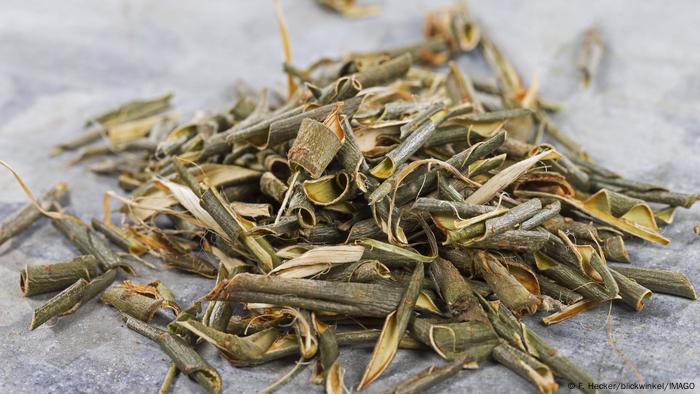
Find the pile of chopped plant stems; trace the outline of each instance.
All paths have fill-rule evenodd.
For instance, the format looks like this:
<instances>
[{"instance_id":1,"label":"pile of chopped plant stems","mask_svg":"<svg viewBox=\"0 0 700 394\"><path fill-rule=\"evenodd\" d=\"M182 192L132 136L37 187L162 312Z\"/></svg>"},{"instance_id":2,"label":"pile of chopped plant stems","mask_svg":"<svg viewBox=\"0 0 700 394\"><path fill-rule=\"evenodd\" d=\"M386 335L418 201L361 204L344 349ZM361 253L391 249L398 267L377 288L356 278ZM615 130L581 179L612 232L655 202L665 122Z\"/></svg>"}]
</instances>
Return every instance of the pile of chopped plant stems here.
<instances>
[{"instance_id":1,"label":"pile of chopped plant stems","mask_svg":"<svg viewBox=\"0 0 700 394\"><path fill-rule=\"evenodd\" d=\"M44 214L83 254L67 262L27 267L21 274L21 289L26 296L61 291L33 314L31 330L55 316L71 313L96 295L121 313L129 328L155 341L173 360L162 388L165 393L180 371L214 393L222 390L220 375L195 350L200 343L208 342L235 366L246 367L284 358L299 359L297 365L267 390L275 390L313 360L312 382L335 394L349 385L362 389L381 376L400 348L431 350L447 361L442 367L431 367L395 387L391 392L417 392L491 357L533 383L542 394L556 391L558 377L592 393L592 378L546 343L519 318L545 310L544 324L553 324L614 299L639 312L653 291L696 299L694 288L682 273L632 267L624 240L632 236L660 244L669 243L657 227L671 222L675 207L690 207L699 196L672 192L661 186L629 180L592 162L577 143L559 130L548 114L558 108L538 97L536 87L526 88L514 68L462 7L451 7L428 15L425 40L407 47L321 60L304 69L287 62L284 68L289 77L289 96L245 93L226 111L200 115L188 123L177 124L169 109L171 95L132 102L89 121L81 138L57 147L56 152L83 148L76 161L107 155L112 157L90 166L95 173L116 176L124 193L105 193L105 217L88 224L60 208L68 187L63 182L7 219L0 230L1 243ZM181 307L165 283L121 281L134 272L128 261L137 260L153 268L158 258L165 266L215 279L212 290L190 306ZM361 382L344 382L339 347L375 344ZM484 55L499 84L474 81L450 59L467 52ZM118 226L110 220L110 200L120 200L124 218ZM175 318L163 329L148 323L157 311ZM545 134L566 152L540 141ZM447 64L446 72L432 67Z\"/></svg>"}]
</instances>

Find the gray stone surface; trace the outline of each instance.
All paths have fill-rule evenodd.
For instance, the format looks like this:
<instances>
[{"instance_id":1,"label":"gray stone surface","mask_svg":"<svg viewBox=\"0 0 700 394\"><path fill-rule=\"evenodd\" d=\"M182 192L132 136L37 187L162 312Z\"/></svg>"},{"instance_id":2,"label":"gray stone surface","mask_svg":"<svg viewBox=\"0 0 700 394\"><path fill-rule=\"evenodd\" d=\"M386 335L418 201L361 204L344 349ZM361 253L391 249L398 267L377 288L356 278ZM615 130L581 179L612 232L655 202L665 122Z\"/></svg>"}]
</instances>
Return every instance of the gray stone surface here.
<instances>
[{"instance_id":1,"label":"gray stone surface","mask_svg":"<svg viewBox=\"0 0 700 394\"><path fill-rule=\"evenodd\" d=\"M83 166L67 166L68 156L47 158L50 147L77 134L85 118L127 100L171 90L177 93L175 104L186 113L202 108L223 108L231 101L234 80L240 79L256 87L284 87L280 66L282 52L271 2L102 0L20 1L1 0L0 5L0 157L14 165L34 191L42 191L57 180L67 180L72 188L72 209L85 219L100 215L100 194L116 187L114 181L87 173ZM568 110L555 117L596 159L630 177L666 184L681 191L700 191L700 63L698 19L700 8L695 1L520 1L473 2L472 9L492 36L528 79L537 74L541 81L543 96L566 103ZM168 366L167 357L153 344L124 327L113 310L93 300L73 315L53 321L32 333L27 330L32 311L49 297L22 298L18 284L19 270L25 265L74 256L75 251L44 218L0 250L0 392L17 393L52 392L156 392ZM699 339L700 303L656 294L642 313L634 313L617 304L613 306L612 331L616 345L628 363L609 344L607 330L607 307L600 307L548 329L532 319L531 326L564 354L571 357L600 382L637 382L633 363L646 382L693 381L700 385ZM419 38L424 12L444 1L380 1L380 16L355 20L342 19L315 7L311 1L283 1L296 63L303 65L320 56L406 43ZM700 208L679 211L675 223L663 232L674 241L667 248L631 242L631 254L635 264L646 267L666 267L685 272L695 282L700 284L698 237L693 234L692 225L700 222ZM532 386L505 368L487 362L478 371L464 371L457 378L433 388L432 392L535 392ZM234 369L207 346L203 355L221 371L227 393L250 392L263 388L293 365L290 360L248 369ZM602 28L608 47L600 76L589 90L582 90L574 66L576 47L582 31L594 23ZM366 391L379 393L406 376L439 361L429 354L402 351L382 378ZM205 293L212 282L168 271L155 272L139 268L142 280L160 278L170 285L184 304ZM0 174L0 218L25 202L25 198L9 174ZM346 384L356 386L370 353L370 349L342 350L341 360L347 371ZM321 392L309 384L307 370L284 389L289 392ZM487 75L483 63L473 56L459 61L476 75ZM180 376L175 386L175 393L201 392L197 384Z\"/></svg>"}]
</instances>

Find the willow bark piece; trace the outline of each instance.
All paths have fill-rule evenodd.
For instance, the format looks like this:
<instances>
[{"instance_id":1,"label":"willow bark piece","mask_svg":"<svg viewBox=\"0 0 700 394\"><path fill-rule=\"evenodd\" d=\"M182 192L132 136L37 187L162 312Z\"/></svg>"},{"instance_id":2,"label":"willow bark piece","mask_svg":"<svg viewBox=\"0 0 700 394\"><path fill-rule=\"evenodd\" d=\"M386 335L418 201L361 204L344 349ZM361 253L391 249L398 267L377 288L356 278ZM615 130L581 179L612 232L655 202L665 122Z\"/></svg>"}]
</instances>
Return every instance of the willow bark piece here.
<instances>
[{"instance_id":1,"label":"willow bark piece","mask_svg":"<svg viewBox=\"0 0 700 394\"><path fill-rule=\"evenodd\" d=\"M383 317L395 309L400 300L402 291L392 287L373 284L359 283L348 283L303 279L293 279L243 273L237 275L224 285L214 289L207 295L207 299L214 300L225 300L293 306L316 311L326 311L358 316L364 316Z\"/></svg>"},{"instance_id":2,"label":"willow bark piece","mask_svg":"<svg viewBox=\"0 0 700 394\"><path fill-rule=\"evenodd\" d=\"M335 264L343 264L357 262L362 258L365 248L358 245L337 245L335 246L323 246L312 249L300 256L285 262L272 270L268 273L282 277L291 278L299 278L311 276L318 274L327 270Z\"/></svg>"},{"instance_id":3,"label":"willow bark piece","mask_svg":"<svg viewBox=\"0 0 700 394\"><path fill-rule=\"evenodd\" d=\"M558 160L549 162L553 170L563 175L566 179L568 181L578 189L584 192L588 192L591 188L591 184L589 175L574 163L567 156L563 156Z\"/></svg>"},{"instance_id":4,"label":"willow bark piece","mask_svg":"<svg viewBox=\"0 0 700 394\"><path fill-rule=\"evenodd\" d=\"M163 299L150 297L136 292L129 288L122 285L115 285L106 290L102 295L100 299L105 303L113 306L122 313L132 316L144 322L149 322L153 317L157 310L161 308L163 303Z\"/></svg>"},{"instance_id":5,"label":"willow bark piece","mask_svg":"<svg viewBox=\"0 0 700 394\"><path fill-rule=\"evenodd\" d=\"M207 211L223 230L231 240L240 239L250 252L256 256L260 267L263 272L267 272L279 264L279 259L274 253L270 244L261 236L250 236L246 233L253 225L243 227L246 223L224 202L222 197L213 188L209 188L203 194L200 201L201 206Z\"/></svg>"},{"instance_id":6,"label":"willow bark piece","mask_svg":"<svg viewBox=\"0 0 700 394\"><path fill-rule=\"evenodd\" d=\"M217 145L225 141L228 144L238 144L249 143L259 147L263 146L266 140L269 136L270 127L275 122L293 118L304 112L304 106L295 106L297 107L276 110L272 113L265 114L263 118L257 118L257 121L251 118L241 123L222 133L220 137L215 137ZM215 146L210 143L211 149Z\"/></svg>"},{"instance_id":7,"label":"willow bark piece","mask_svg":"<svg viewBox=\"0 0 700 394\"><path fill-rule=\"evenodd\" d=\"M289 206L286 213L288 215L295 215L299 223L300 227L306 229L311 228L317 225L318 219L314 205L309 200L303 190L301 185L297 185L289 198Z\"/></svg>"},{"instance_id":8,"label":"willow bark piece","mask_svg":"<svg viewBox=\"0 0 700 394\"><path fill-rule=\"evenodd\" d=\"M272 205L264 203L255 203L249 202L235 201L230 203L230 206L234 212L241 216L245 217L254 218L266 218L272 216Z\"/></svg>"},{"instance_id":9,"label":"willow bark piece","mask_svg":"<svg viewBox=\"0 0 700 394\"><path fill-rule=\"evenodd\" d=\"M293 145L287 153L290 165L297 165L305 170L315 179L319 178L333 159L343 144L345 136L339 124L334 125L326 122L322 123L307 118L302 121L299 131Z\"/></svg>"},{"instance_id":10,"label":"willow bark piece","mask_svg":"<svg viewBox=\"0 0 700 394\"><path fill-rule=\"evenodd\" d=\"M381 228L377 224L373 217L368 219L360 220L356 221L351 228L346 242L348 243L356 241L364 238L369 239L382 239L384 234Z\"/></svg>"},{"instance_id":11,"label":"willow bark piece","mask_svg":"<svg viewBox=\"0 0 700 394\"><path fill-rule=\"evenodd\" d=\"M256 341L249 343L257 347L256 343L263 345L264 351L261 356L245 359L231 357L226 353L226 349L219 347L233 364L237 366L248 366L257 365L276 360L292 356L299 355L299 347L297 339L295 335L280 336L280 333L273 328L266 333L257 336L251 335L240 339L249 339L254 336ZM336 339L339 346L362 345L376 341L380 334L380 330L372 329L336 333ZM423 345L407 335L402 338L400 344L400 348L409 349L422 349ZM209 341L217 347L217 343L226 344L229 346L239 346L239 340L235 339L226 342L222 340L231 336L216 337L219 342L212 342L215 338L214 336L205 335L202 337ZM202 326L201 323L197 326L204 330L206 326ZM189 321L195 324L196 322Z\"/></svg>"},{"instance_id":12,"label":"willow bark piece","mask_svg":"<svg viewBox=\"0 0 700 394\"><path fill-rule=\"evenodd\" d=\"M469 128L463 125L457 124L452 124L449 122L446 123L435 129L436 130L430 138L424 145L425 148L438 147L453 143L468 142L469 134Z\"/></svg>"},{"instance_id":13,"label":"willow bark piece","mask_svg":"<svg viewBox=\"0 0 700 394\"><path fill-rule=\"evenodd\" d=\"M307 241L312 244L327 245L331 245L341 243L347 238L347 234L341 231L334 225L316 225L302 230L302 234Z\"/></svg>"},{"instance_id":14,"label":"willow bark piece","mask_svg":"<svg viewBox=\"0 0 700 394\"><path fill-rule=\"evenodd\" d=\"M340 172L336 174L323 176L315 180L308 180L303 183L303 190L307 198L314 204L320 206L327 206L335 204L347 199L352 189L352 178L348 173Z\"/></svg>"},{"instance_id":15,"label":"willow bark piece","mask_svg":"<svg viewBox=\"0 0 700 394\"><path fill-rule=\"evenodd\" d=\"M146 117L164 111L170 107L170 101L174 95L173 93L167 93L151 99L140 99L131 101L120 106L108 112L102 114L91 119L90 122L98 123L108 127L118 124Z\"/></svg>"},{"instance_id":16,"label":"willow bark piece","mask_svg":"<svg viewBox=\"0 0 700 394\"><path fill-rule=\"evenodd\" d=\"M228 334L207 326L198 320L192 319L177 320L178 325L190 331L213 345L233 364L237 366L244 366L257 364L267 361L264 357L265 354L274 343L280 339L281 335L280 331L275 328L271 328L246 336L239 336ZM296 346L296 352L291 354L297 354L300 350L297 337L293 335L294 340L293 342Z\"/></svg>"},{"instance_id":17,"label":"willow bark piece","mask_svg":"<svg viewBox=\"0 0 700 394\"><path fill-rule=\"evenodd\" d=\"M613 236L607 238L603 240L601 247L606 259L616 261L629 263L630 259L629 254L627 250L622 236Z\"/></svg>"},{"instance_id":18,"label":"willow bark piece","mask_svg":"<svg viewBox=\"0 0 700 394\"><path fill-rule=\"evenodd\" d=\"M594 307L599 305L600 303L595 301L587 300L581 300L558 311L542 318L543 325L550 325L558 323L571 318Z\"/></svg>"},{"instance_id":19,"label":"willow bark piece","mask_svg":"<svg viewBox=\"0 0 700 394\"><path fill-rule=\"evenodd\" d=\"M400 137L402 140L419 129L425 122L441 111L445 108L445 104L442 102L436 102L415 115L409 122L400 127Z\"/></svg>"},{"instance_id":20,"label":"willow bark piece","mask_svg":"<svg viewBox=\"0 0 700 394\"><path fill-rule=\"evenodd\" d=\"M453 322L430 319L426 319L414 317L411 321L409 327L412 336L433 349L443 358L448 360L463 359L473 362L477 362L487 358L498 343L498 336L488 321L474 320L459 322Z\"/></svg>"},{"instance_id":21,"label":"willow bark piece","mask_svg":"<svg viewBox=\"0 0 700 394\"><path fill-rule=\"evenodd\" d=\"M357 138L347 117L341 117L341 127L343 128L345 135L345 139L343 144L339 150L336 159L337 163L347 172L352 174L357 171L366 172L369 168L366 162L363 154L358 145Z\"/></svg>"},{"instance_id":22,"label":"willow bark piece","mask_svg":"<svg viewBox=\"0 0 700 394\"><path fill-rule=\"evenodd\" d=\"M314 383L319 384L325 381L328 394L342 392L342 382L343 370L338 359L339 353L338 345L336 336L335 327L330 326L314 318L313 321L315 330L318 334L319 348L319 359L312 375L314 379Z\"/></svg>"},{"instance_id":23,"label":"willow bark piece","mask_svg":"<svg viewBox=\"0 0 700 394\"><path fill-rule=\"evenodd\" d=\"M58 315L65 314L72 310L82 299L88 282L82 278L52 298L43 305L35 310L32 319L30 326L30 330L33 330L40 326L53 317Z\"/></svg>"},{"instance_id":24,"label":"willow bark piece","mask_svg":"<svg viewBox=\"0 0 700 394\"><path fill-rule=\"evenodd\" d=\"M534 252L542 249L551 237L548 233L536 231L511 230L500 234L493 236L481 241L471 242L463 245L470 248L485 249L490 249L509 250L519 252Z\"/></svg>"},{"instance_id":25,"label":"willow bark piece","mask_svg":"<svg viewBox=\"0 0 700 394\"><path fill-rule=\"evenodd\" d=\"M560 285L553 280L543 276L538 275L538 281L542 293L556 300L568 305L573 304L581 300L583 296L568 288Z\"/></svg>"},{"instance_id":26,"label":"willow bark piece","mask_svg":"<svg viewBox=\"0 0 700 394\"><path fill-rule=\"evenodd\" d=\"M554 392L558 389L558 384L554 381L554 377L549 367L530 355L505 343L502 343L494 348L492 355L495 360L512 370L522 377L532 382L541 394L550 394Z\"/></svg>"},{"instance_id":27,"label":"willow bark piece","mask_svg":"<svg viewBox=\"0 0 700 394\"><path fill-rule=\"evenodd\" d=\"M133 238L128 237L118 230L114 228L111 224L107 224L94 217L91 222L92 228L96 231L102 233L105 237L122 250L137 255L141 255L147 251L147 247L140 242Z\"/></svg>"},{"instance_id":28,"label":"willow bark piece","mask_svg":"<svg viewBox=\"0 0 700 394\"><path fill-rule=\"evenodd\" d=\"M60 144L52 149L52 153L56 154L66 150L74 150L98 140L106 133L108 127L112 127L121 124L150 116L166 110L170 107L170 100L174 94L169 93L153 99L143 100L135 100L89 120L86 125L91 127L80 136L69 142Z\"/></svg>"},{"instance_id":29,"label":"willow bark piece","mask_svg":"<svg viewBox=\"0 0 700 394\"><path fill-rule=\"evenodd\" d=\"M492 206L471 204L460 202L456 202L434 199L435 198L419 197L413 204L412 208L418 210L432 213L447 214L453 214L459 217L471 217L480 215L494 211L496 208Z\"/></svg>"},{"instance_id":30,"label":"willow bark piece","mask_svg":"<svg viewBox=\"0 0 700 394\"><path fill-rule=\"evenodd\" d=\"M466 203L481 204L489 201L533 166L541 160L550 160L562 157L559 153L553 150L544 150L544 151L512 165L500 171L498 174L491 178L475 192L466 199Z\"/></svg>"},{"instance_id":31,"label":"willow bark piece","mask_svg":"<svg viewBox=\"0 0 700 394\"><path fill-rule=\"evenodd\" d=\"M476 161L485 157L493 152L501 146L506 140L506 131L501 131L486 140L475 144L450 158L446 163L460 170L462 170ZM396 192L396 201L399 206L407 203L415 199L421 191L425 192L429 192L434 189L437 178L437 170L427 170L426 168L425 172L417 173L412 182L406 181ZM387 196L391 192L392 186L387 188L379 188L370 195L370 203L373 201L378 201Z\"/></svg>"},{"instance_id":32,"label":"willow bark piece","mask_svg":"<svg viewBox=\"0 0 700 394\"><path fill-rule=\"evenodd\" d=\"M97 260L103 272L117 267L132 275L135 275L133 268L122 260L109 246L110 245L78 219L74 217L70 219L60 218L62 219L53 218L52 223L61 233L83 253L93 255Z\"/></svg>"},{"instance_id":33,"label":"willow bark piece","mask_svg":"<svg viewBox=\"0 0 700 394\"><path fill-rule=\"evenodd\" d=\"M386 264L393 262L416 262L429 263L433 261L436 256L424 256L412 250L373 239L362 239L357 241L357 243L365 247L365 251L363 255L363 259L375 259L381 261Z\"/></svg>"},{"instance_id":34,"label":"willow bark piece","mask_svg":"<svg viewBox=\"0 0 700 394\"><path fill-rule=\"evenodd\" d=\"M558 351L547 344L540 336L523 324L506 308L497 308L487 307L488 316L496 329L500 329L499 334L510 341L512 346L526 351L551 368L557 376L561 376L578 386L580 383L581 391L592 394L598 391L592 387L594 380L583 371L578 368L573 362L564 356L560 355ZM487 301L483 300L484 305L489 305Z\"/></svg>"},{"instance_id":35,"label":"willow bark piece","mask_svg":"<svg viewBox=\"0 0 700 394\"><path fill-rule=\"evenodd\" d=\"M536 192L529 192L521 193L522 196L534 196L542 198L549 197L558 199L594 218L601 222L634 236L664 245L668 244L670 241L661 235L655 222L653 211L645 204L638 204L620 218L613 215L611 210L615 203L610 200L611 192L607 190L601 190L583 202L575 199L565 198L553 194ZM620 197L619 193L613 199L623 203L630 198Z\"/></svg>"},{"instance_id":36,"label":"willow bark piece","mask_svg":"<svg viewBox=\"0 0 700 394\"><path fill-rule=\"evenodd\" d=\"M243 317L235 315L233 315L226 325L225 329L221 329L211 326L214 329L239 336L244 336L253 334L267 329L289 324L291 320L289 315L277 315L270 317L251 315Z\"/></svg>"},{"instance_id":37,"label":"willow bark piece","mask_svg":"<svg viewBox=\"0 0 700 394\"><path fill-rule=\"evenodd\" d=\"M345 282L353 282L370 283L380 279L388 279L391 275L389 268L377 260L366 260L348 264L346 264L336 267L331 268L328 272L320 276L320 279L325 280Z\"/></svg>"},{"instance_id":38,"label":"willow bark piece","mask_svg":"<svg viewBox=\"0 0 700 394\"><path fill-rule=\"evenodd\" d=\"M276 121L271 124L269 130L269 135L264 147L273 147L293 139L296 137L302 123L306 119L314 120L320 122L327 118L330 113L335 109L337 104L333 103L312 110L303 112L294 116ZM351 117L361 104L363 97L355 97L342 102L339 115Z\"/></svg>"},{"instance_id":39,"label":"willow bark piece","mask_svg":"<svg viewBox=\"0 0 700 394\"><path fill-rule=\"evenodd\" d=\"M537 227L556 216L559 214L561 207L561 203L558 201L554 201L543 208L529 219L521 223L519 227L522 230L531 230Z\"/></svg>"},{"instance_id":40,"label":"willow bark piece","mask_svg":"<svg viewBox=\"0 0 700 394\"><path fill-rule=\"evenodd\" d=\"M404 139L402 143L388 153L382 161L370 170L371 174L380 179L385 179L392 175L393 173L426 143L435 131L436 127L436 123L431 119L427 119L418 129Z\"/></svg>"},{"instance_id":41,"label":"willow bark piece","mask_svg":"<svg viewBox=\"0 0 700 394\"><path fill-rule=\"evenodd\" d=\"M207 278L214 278L217 273L217 268L207 260L201 257L191 253L185 254L166 254L161 256L165 264L179 270L197 274Z\"/></svg>"},{"instance_id":42,"label":"willow bark piece","mask_svg":"<svg viewBox=\"0 0 700 394\"><path fill-rule=\"evenodd\" d=\"M589 245L576 245L575 248L581 257L581 262L582 272L584 272L591 278L598 280L600 280L610 299L618 298L619 289L617 283L607 266L607 263L595 248ZM593 272L587 271L589 266ZM564 233L559 236L565 237Z\"/></svg>"},{"instance_id":43,"label":"willow bark piece","mask_svg":"<svg viewBox=\"0 0 700 394\"><path fill-rule=\"evenodd\" d=\"M29 203L24 206L12 214L0 223L0 245L1 245L25 229L43 215L33 203ZM45 210L49 210L54 203L59 203L68 192L68 185L62 182L56 184L37 200L38 204Z\"/></svg>"},{"instance_id":44,"label":"willow bark piece","mask_svg":"<svg viewBox=\"0 0 700 394\"><path fill-rule=\"evenodd\" d=\"M450 202L463 202L463 197L457 190L453 185L448 182L445 176L438 173L438 185L437 190L440 197L445 199Z\"/></svg>"},{"instance_id":45,"label":"willow bark piece","mask_svg":"<svg viewBox=\"0 0 700 394\"><path fill-rule=\"evenodd\" d=\"M587 88L596 74L599 65L604 51L604 44L600 32L595 28L591 28L585 31L578 57L577 66L583 77L583 86Z\"/></svg>"},{"instance_id":46,"label":"willow bark piece","mask_svg":"<svg viewBox=\"0 0 700 394\"><path fill-rule=\"evenodd\" d=\"M535 215L542 207L540 200L535 198L520 204L508 210L504 215L485 220L485 230L483 235L479 240L487 238L494 235L500 234L506 231L514 228L519 224Z\"/></svg>"},{"instance_id":47,"label":"willow bark piece","mask_svg":"<svg viewBox=\"0 0 700 394\"><path fill-rule=\"evenodd\" d=\"M613 269L609 269L619 288L619 293L623 303L624 303L636 311L641 311L644 307L644 301L652 296L651 290L641 285L635 281L618 272Z\"/></svg>"},{"instance_id":48,"label":"willow bark piece","mask_svg":"<svg viewBox=\"0 0 700 394\"><path fill-rule=\"evenodd\" d=\"M537 118L544 126L544 131L553 139L565 147L570 152L572 152L574 157L578 156L586 160L588 156L581 145L566 133L559 128L552 118L543 111L536 111Z\"/></svg>"},{"instance_id":49,"label":"willow bark piece","mask_svg":"<svg viewBox=\"0 0 700 394\"><path fill-rule=\"evenodd\" d=\"M100 140L106 133L106 128L99 124L92 124L78 136L66 142L61 143L51 148L51 155L57 155L65 151L72 151Z\"/></svg>"},{"instance_id":50,"label":"willow bark piece","mask_svg":"<svg viewBox=\"0 0 700 394\"><path fill-rule=\"evenodd\" d=\"M522 190L542 191L568 197L574 197L576 193L575 189L569 182L564 175L553 171L534 171L520 177L512 185L513 194L517 195Z\"/></svg>"},{"instance_id":51,"label":"willow bark piece","mask_svg":"<svg viewBox=\"0 0 700 394\"><path fill-rule=\"evenodd\" d=\"M654 292L674 295L687 298L693 300L697 299L697 294L692 284L686 275L682 273L667 270L621 266L616 264L611 270L623 275Z\"/></svg>"},{"instance_id":52,"label":"willow bark piece","mask_svg":"<svg viewBox=\"0 0 700 394\"><path fill-rule=\"evenodd\" d=\"M436 385L456 375L463 369L466 359L458 358L440 367L432 366L407 379L400 382L393 388L385 392L385 394L416 394L425 392L432 388Z\"/></svg>"},{"instance_id":53,"label":"willow bark piece","mask_svg":"<svg viewBox=\"0 0 700 394\"><path fill-rule=\"evenodd\" d=\"M85 255L63 262L33 266L27 265L20 275L20 288L24 296L29 296L61 290L66 288L80 279L88 281L97 276L99 269L96 259L91 255Z\"/></svg>"},{"instance_id":54,"label":"willow bark piece","mask_svg":"<svg viewBox=\"0 0 700 394\"><path fill-rule=\"evenodd\" d=\"M598 283L571 267L559 263L541 253L536 252L535 257L538 270L558 283L580 294L586 298L593 301L600 302L608 301L610 298L606 290Z\"/></svg>"},{"instance_id":55,"label":"willow bark piece","mask_svg":"<svg viewBox=\"0 0 700 394\"><path fill-rule=\"evenodd\" d=\"M178 373L177 365L173 362L171 362L169 367L166 373L166 375L159 389L158 394L169 394L172 386Z\"/></svg>"},{"instance_id":56,"label":"willow bark piece","mask_svg":"<svg viewBox=\"0 0 700 394\"><path fill-rule=\"evenodd\" d=\"M270 172L266 172L261 176L260 181L260 191L264 194L271 197L278 202L282 202L284 196L287 191L288 187L285 183L276 177Z\"/></svg>"},{"instance_id":57,"label":"willow bark piece","mask_svg":"<svg viewBox=\"0 0 700 394\"><path fill-rule=\"evenodd\" d=\"M192 190L197 197L201 197L203 191L200 186L199 182L187 169L179 160L175 159L172 163L181 181L188 187Z\"/></svg>"},{"instance_id":58,"label":"willow bark piece","mask_svg":"<svg viewBox=\"0 0 700 394\"><path fill-rule=\"evenodd\" d=\"M127 327L152 340L158 344L163 352L167 354L177 366L180 371L192 378L196 381L210 393L216 394L221 392L221 379L217 371L212 367L193 349L182 339L166 331L161 330L128 315L124 315L124 319Z\"/></svg>"},{"instance_id":59,"label":"willow bark piece","mask_svg":"<svg viewBox=\"0 0 700 394\"><path fill-rule=\"evenodd\" d=\"M81 305L91 299L111 284L117 278L117 270L113 269L108 271L89 282L80 279L57 295L52 298L42 306L35 310L30 327L30 331L36 328L55 316L71 314L81 307Z\"/></svg>"},{"instance_id":60,"label":"willow bark piece","mask_svg":"<svg viewBox=\"0 0 700 394\"><path fill-rule=\"evenodd\" d=\"M234 311L232 303L225 301L215 301L210 302L204 317L202 320L205 324L219 331L225 331L233 315ZM217 284L224 280L222 279L227 279L231 277L223 266L221 264L217 278Z\"/></svg>"},{"instance_id":61,"label":"willow bark piece","mask_svg":"<svg viewBox=\"0 0 700 394\"><path fill-rule=\"evenodd\" d=\"M478 251L479 258L478 271L484 279L494 291L500 301L510 309L514 314L519 315L526 313L533 314L537 311L540 301L537 297L528 291L516 278L511 275L506 267L493 255L487 252L482 251Z\"/></svg>"},{"instance_id":62,"label":"willow bark piece","mask_svg":"<svg viewBox=\"0 0 700 394\"><path fill-rule=\"evenodd\" d=\"M585 223L574 220L570 218L558 215L550 219L543 223L543 227L555 235L562 231L574 237L578 240L582 240L597 241L599 237L596 227L589 223Z\"/></svg>"},{"instance_id":63,"label":"willow bark piece","mask_svg":"<svg viewBox=\"0 0 700 394\"><path fill-rule=\"evenodd\" d=\"M333 101L344 100L355 95L361 90L380 85L384 85L390 83L406 74L412 64L413 60L410 53L405 53L401 55L375 66L347 77L342 78L338 81L325 88L323 95L319 101L325 103Z\"/></svg>"},{"instance_id":64,"label":"willow bark piece","mask_svg":"<svg viewBox=\"0 0 700 394\"><path fill-rule=\"evenodd\" d=\"M643 191L625 190L621 192L630 197L640 199L649 202L665 204L673 206L680 206L686 208L691 208L696 201L700 200L700 194L689 194L656 190L648 191Z\"/></svg>"},{"instance_id":65,"label":"willow bark piece","mask_svg":"<svg viewBox=\"0 0 700 394\"><path fill-rule=\"evenodd\" d=\"M396 311L391 313L387 316L380 336L375 346L370 360L361 381L358 386L358 391L378 378L386 369L394 358L401 339L413 315L413 311L421 289L422 281L424 277L424 268L423 263L417 262L407 286Z\"/></svg>"},{"instance_id":66,"label":"willow bark piece","mask_svg":"<svg viewBox=\"0 0 700 394\"><path fill-rule=\"evenodd\" d=\"M437 288L451 315L462 321L477 320L486 321L487 318L477 299L474 295L473 290L470 285L451 262L442 258L437 258L431 265L430 270L431 276Z\"/></svg>"}]
</instances>

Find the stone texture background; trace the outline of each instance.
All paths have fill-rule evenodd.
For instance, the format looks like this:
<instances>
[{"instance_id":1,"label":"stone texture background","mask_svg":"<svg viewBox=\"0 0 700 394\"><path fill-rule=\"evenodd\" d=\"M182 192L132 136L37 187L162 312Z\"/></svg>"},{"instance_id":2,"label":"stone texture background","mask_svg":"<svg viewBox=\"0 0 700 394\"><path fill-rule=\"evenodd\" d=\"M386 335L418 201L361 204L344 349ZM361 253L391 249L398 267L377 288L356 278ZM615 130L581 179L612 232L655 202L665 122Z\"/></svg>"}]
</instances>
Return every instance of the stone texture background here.
<instances>
[{"instance_id":1,"label":"stone texture background","mask_svg":"<svg viewBox=\"0 0 700 394\"><path fill-rule=\"evenodd\" d=\"M175 105L185 113L202 108L223 108L232 101L234 80L242 80L255 87L284 87L281 65L282 51L271 1L224 1L104 0L22 1L0 0L0 158L10 162L37 193L60 179L68 181L72 189L72 208L85 219L100 215L101 193L117 187L113 180L92 175L82 166L67 166L69 156L47 157L50 147L77 134L86 117L133 98L151 96L170 90L176 92ZM700 191L700 63L698 19L700 7L694 0L664 1L498 1L471 3L472 11L525 77L540 76L543 97L564 102L568 109L555 117L600 162L632 178L662 183L684 192ZM123 327L114 310L93 300L73 315L52 322L31 333L27 330L32 311L50 296L22 298L18 284L19 270L25 265L71 257L76 252L44 218L0 250L0 391L16 393L53 392L156 392L168 365L167 358L153 343ZM616 304L613 308L612 330L616 346L647 382L700 381L700 333L700 303L657 294L640 314ZM304 1L281 1L290 32L295 62L303 66L320 56L408 43L420 37L424 12L446 1L379 1L381 15L348 21ZM634 371L609 344L606 324L608 307L601 307L548 329L532 319L534 329L601 382L637 382ZM675 223L663 232L674 241L666 248L629 242L634 263L646 267L667 267L685 272L696 284L700 284L698 239L691 227L700 221L700 208L679 211ZM486 363L477 371L462 371L458 377L433 388L432 392L535 392L532 386L502 366ZM289 360L249 369L235 369L208 347L203 354L222 374L226 393L258 391L293 365ZM594 24L601 27L608 47L599 77L590 89L582 91L574 63L581 31ZM402 350L384 376L366 391L372 393L386 390L401 379L440 360L426 354ZM165 270L159 273L139 268L140 280L161 279L173 288L184 305L207 291L210 281ZM0 218L27 201L13 179L4 171L0 176ZM348 386L357 384L372 348L341 351ZM284 388L288 392L322 392L308 384L308 370ZM487 76L485 66L475 55L459 62L476 76ZM175 383L175 393L201 393L200 387L182 376Z\"/></svg>"}]
</instances>

